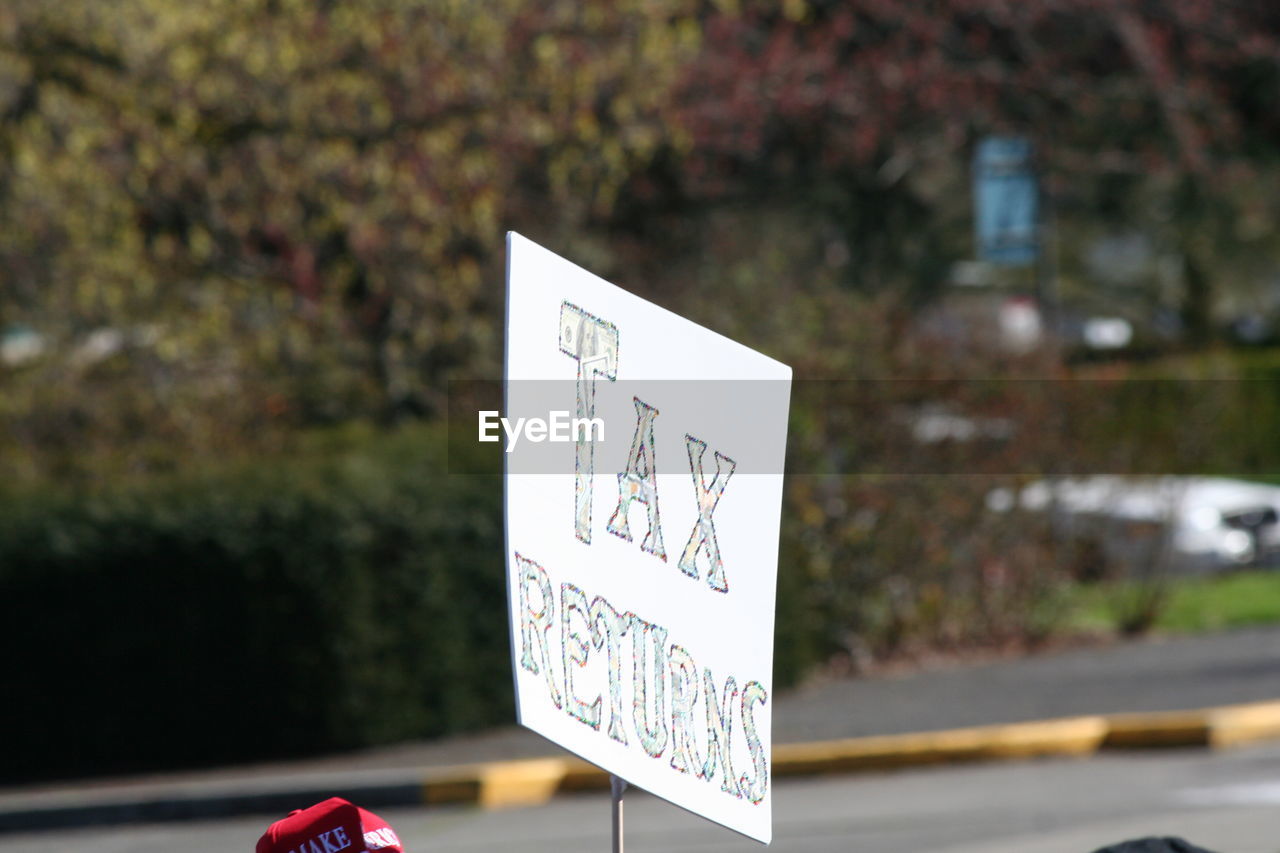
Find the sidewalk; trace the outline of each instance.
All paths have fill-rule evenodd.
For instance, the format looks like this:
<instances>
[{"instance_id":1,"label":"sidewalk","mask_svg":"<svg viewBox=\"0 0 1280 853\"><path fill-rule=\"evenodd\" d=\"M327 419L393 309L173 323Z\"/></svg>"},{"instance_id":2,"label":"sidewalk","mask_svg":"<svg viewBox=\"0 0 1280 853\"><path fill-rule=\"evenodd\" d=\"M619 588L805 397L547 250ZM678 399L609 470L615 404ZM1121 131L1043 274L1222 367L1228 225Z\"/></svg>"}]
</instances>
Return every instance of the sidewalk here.
<instances>
[{"instance_id":1,"label":"sidewalk","mask_svg":"<svg viewBox=\"0 0 1280 853\"><path fill-rule=\"evenodd\" d=\"M1157 639L885 676L829 681L778 695L774 711L773 770L776 776L889 768L939 761L988 760L1039 755L1078 755L1109 747L1201 745L1210 747L1280 735L1280 643L1280 626L1201 637ZM281 813L338 794L373 808L451 802L493 807L538 802L559 791L607 786L607 777L538 736L514 726L480 734L298 761L0 790L0 831Z\"/></svg>"}]
</instances>

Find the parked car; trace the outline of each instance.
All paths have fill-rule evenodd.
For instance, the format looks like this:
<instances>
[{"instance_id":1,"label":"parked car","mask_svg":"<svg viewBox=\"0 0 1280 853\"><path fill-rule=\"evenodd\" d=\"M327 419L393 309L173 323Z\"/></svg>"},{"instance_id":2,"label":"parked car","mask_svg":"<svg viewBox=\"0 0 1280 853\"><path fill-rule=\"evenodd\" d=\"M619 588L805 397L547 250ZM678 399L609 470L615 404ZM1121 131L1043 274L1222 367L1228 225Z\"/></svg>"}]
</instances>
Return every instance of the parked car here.
<instances>
[{"instance_id":1,"label":"parked car","mask_svg":"<svg viewBox=\"0 0 1280 853\"><path fill-rule=\"evenodd\" d=\"M1077 546L1077 572L1086 578L1120 574L1141 575L1157 572L1185 575L1214 573L1241 567L1275 566L1280 560L1280 487L1227 478L1162 476L1156 477L1095 476L1036 481L1015 493L1005 488L988 494L987 504L993 511L1021 510L1048 513L1054 533Z\"/></svg>"}]
</instances>

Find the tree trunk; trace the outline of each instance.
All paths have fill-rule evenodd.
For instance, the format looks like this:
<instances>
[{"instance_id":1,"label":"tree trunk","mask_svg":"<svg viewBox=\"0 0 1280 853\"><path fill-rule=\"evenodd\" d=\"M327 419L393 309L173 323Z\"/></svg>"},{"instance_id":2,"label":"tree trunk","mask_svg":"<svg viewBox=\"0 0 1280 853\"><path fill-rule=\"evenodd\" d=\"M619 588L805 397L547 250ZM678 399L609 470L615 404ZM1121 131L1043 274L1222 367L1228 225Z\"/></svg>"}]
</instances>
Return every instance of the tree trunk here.
<instances>
[{"instance_id":1,"label":"tree trunk","mask_svg":"<svg viewBox=\"0 0 1280 853\"><path fill-rule=\"evenodd\" d=\"M1210 279L1202 264L1197 258L1189 240L1185 240L1182 248L1184 292L1183 296L1182 315L1187 341L1192 346L1201 347L1210 343L1212 339L1212 289Z\"/></svg>"}]
</instances>

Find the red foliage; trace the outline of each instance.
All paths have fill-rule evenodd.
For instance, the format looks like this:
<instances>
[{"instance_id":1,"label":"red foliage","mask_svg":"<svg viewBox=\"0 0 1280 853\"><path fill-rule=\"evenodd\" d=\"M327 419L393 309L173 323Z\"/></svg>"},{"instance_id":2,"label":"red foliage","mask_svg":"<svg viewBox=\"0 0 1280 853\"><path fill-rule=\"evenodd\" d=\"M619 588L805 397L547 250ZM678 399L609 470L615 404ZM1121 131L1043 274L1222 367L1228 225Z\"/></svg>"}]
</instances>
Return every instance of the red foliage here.
<instances>
[{"instance_id":1,"label":"red foliage","mask_svg":"<svg viewBox=\"0 0 1280 853\"><path fill-rule=\"evenodd\" d=\"M1010 3L1008 0L935 0L926 4L856 0L813 4L803 21L791 21L769 3L749 3L739 14L717 14L706 22L706 49L691 69L679 94L679 115L695 142L695 153L707 160L693 173L693 184L714 191L716 176L748 169L789 171L807 159L829 168L876 169L891 157L938 142L957 149L976 134L1010 129L1038 137L1064 149L1098 153L1097 162L1198 173L1240 149L1243 134L1275 128L1277 104L1271 99L1269 112L1247 109L1257 87L1272 81L1280 57L1280 14L1263 4L1215 4L1206 0L1052 0L1052 2ZM1243 78L1252 72L1272 75L1250 89Z\"/></svg>"}]
</instances>

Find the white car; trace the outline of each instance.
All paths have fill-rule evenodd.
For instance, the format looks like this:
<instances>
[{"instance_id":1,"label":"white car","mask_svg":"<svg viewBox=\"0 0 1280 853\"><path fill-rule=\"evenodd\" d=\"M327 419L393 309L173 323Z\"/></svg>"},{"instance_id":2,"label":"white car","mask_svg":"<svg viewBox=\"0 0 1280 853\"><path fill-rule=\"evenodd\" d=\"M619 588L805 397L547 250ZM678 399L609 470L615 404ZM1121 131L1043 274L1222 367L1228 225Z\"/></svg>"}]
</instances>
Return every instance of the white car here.
<instances>
[{"instance_id":1,"label":"white car","mask_svg":"<svg viewBox=\"0 0 1280 853\"><path fill-rule=\"evenodd\" d=\"M1239 567L1273 564L1280 553L1280 487L1227 478L1166 476L1154 477L1095 476L1037 481L1017 492L1004 488L989 493L986 504L994 511L1007 512L1017 507L1027 511L1048 513L1055 531L1076 543L1086 544L1101 567L1133 575L1157 571L1178 574L1206 574Z\"/></svg>"}]
</instances>

